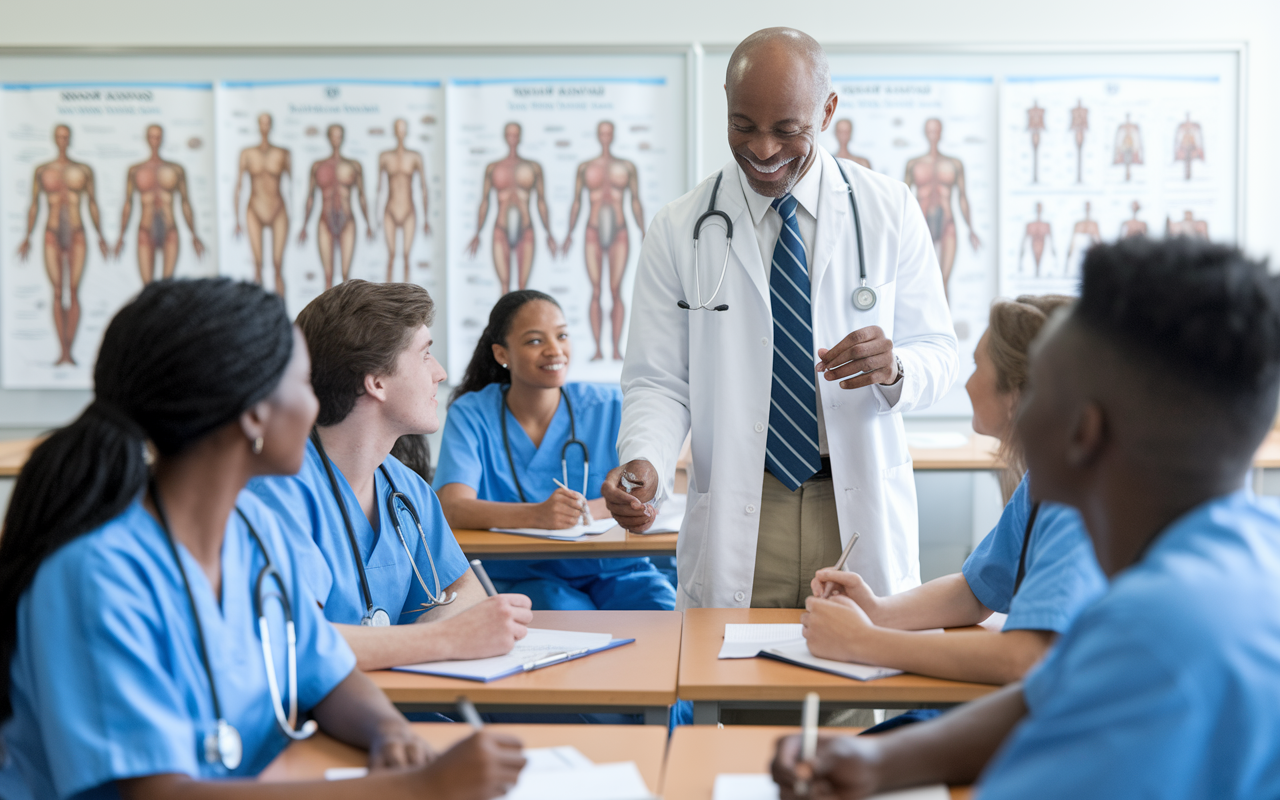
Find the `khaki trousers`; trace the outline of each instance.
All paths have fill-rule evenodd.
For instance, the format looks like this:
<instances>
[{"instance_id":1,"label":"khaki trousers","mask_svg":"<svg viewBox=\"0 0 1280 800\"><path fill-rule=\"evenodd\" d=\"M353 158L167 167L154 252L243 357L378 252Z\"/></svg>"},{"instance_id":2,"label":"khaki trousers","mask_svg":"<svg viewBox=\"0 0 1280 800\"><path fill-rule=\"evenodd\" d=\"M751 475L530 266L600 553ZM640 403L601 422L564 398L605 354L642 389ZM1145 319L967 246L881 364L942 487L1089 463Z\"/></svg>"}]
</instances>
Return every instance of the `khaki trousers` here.
<instances>
[{"instance_id":1,"label":"khaki trousers","mask_svg":"<svg viewBox=\"0 0 1280 800\"><path fill-rule=\"evenodd\" d=\"M833 483L830 477L814 477L792 492L769 472L763 473L763 486L751 605L757 608L803 608L810 591L810 582L818 568L834 566L842 552Z\"/></svg>"}]
</instances>

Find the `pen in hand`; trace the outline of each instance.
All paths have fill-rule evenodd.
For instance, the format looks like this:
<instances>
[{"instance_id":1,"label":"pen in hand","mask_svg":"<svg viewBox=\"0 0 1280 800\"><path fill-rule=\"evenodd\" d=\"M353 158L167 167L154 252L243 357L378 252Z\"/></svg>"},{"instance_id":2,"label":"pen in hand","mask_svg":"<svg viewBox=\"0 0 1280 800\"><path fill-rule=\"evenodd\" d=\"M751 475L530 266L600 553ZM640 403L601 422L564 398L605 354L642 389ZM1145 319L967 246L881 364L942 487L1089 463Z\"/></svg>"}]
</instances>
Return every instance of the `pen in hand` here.
<instances>
[{"instance_id":1,"label":"pen in hand","mask_svg":"<svg viewBox=\"0 0 1280 800\"><path fill-rule=\"evenodd\" d=\"M498 594L495 587L479 559L472 559L469 563L474 573L485 591L487 596L492 597Z\"/></svg>"},{"instance_id":2,"label":"pen in hand","mask_svg":"<svg viewBox=\"0 0 1280 800\"><path fill-rule=\"evenodd\" d=\"M590 510L584 497L581 507L582 511L581 524L588 525L594 521L590 512ZM553 482L559 487L570 492L574 491L557 479L553 478Z\"/></svg>"},{"instance_id":3,"label":"pen in hand","mask_svg":"<svg viewBox=\"0 0 1280 800\"><path fill-rule=\"evenodd\" d=\"M456 701L458 709L464 721L477 731L483 729L484 724L473 703L465 696L459 696Z\"/></svg>"},{"instance_id":4,"label":"pen in hand","mask_svg":"<svg viewBox=\"0 0 1280 800\"><path fill-rule=\"evenodd\" d=\"M854 532L834 567L835 570L839 571L844 569L847 561L854 547L857 543L860 537L859 532ZM828 599L836 585L829 581L824 583L822 599Z\"/></svg>"},{"instance_id":5,"label":"pen in hand","mask_svg":"<svg viewBox=\"0 0 1280 800\"><path fill-rule=\"evenodd\" d=\"M808 797L810 792L810 781L812 777L812 766L816 755L820 698L816 692L808 692L805 697L802 715L801 749L800 764L806 768L803 776L798 775L794 785L795 794L800 797Z\"/></svg>"}]
</instances>

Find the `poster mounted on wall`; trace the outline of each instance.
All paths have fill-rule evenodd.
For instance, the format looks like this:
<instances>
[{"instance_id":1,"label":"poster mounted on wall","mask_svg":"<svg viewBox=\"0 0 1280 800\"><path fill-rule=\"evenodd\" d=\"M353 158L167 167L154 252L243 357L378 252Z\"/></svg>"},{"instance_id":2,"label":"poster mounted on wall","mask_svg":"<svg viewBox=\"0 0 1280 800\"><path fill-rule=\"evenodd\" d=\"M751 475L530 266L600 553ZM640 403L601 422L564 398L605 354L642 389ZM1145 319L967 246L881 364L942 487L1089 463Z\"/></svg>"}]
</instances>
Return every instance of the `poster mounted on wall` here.
<instances>
[{"instance_id":1,"label":"poster mounted on wall","mask_svg":"<svg viewBox=\"0 0 1280 800\"><path fill-rule=\"evenodd\" d=\"M905 182L920 206L932 237L961 353L961 370L951 392L934 406L935 413L967 413L963 385L974 368L972 350L986 328L990 303L995 294L998 270L996 233L998 188L995 84L990 77L931 77L889 78L833 76L833 85L839 99L833 122L820 137L820 143L836 156Z\"/></svg>"},{"instance_id":2,"label":"poster mounted on wall","mask_svg":"<svg viewBox=\"0 0 1280 800\"><path fill-rule=\"evenodd\" d=\"M7 176L0 194L0 282L4 388L92 389L92 369L102 334L113 313L148 282L175 277L195 277L214 274L219 260L215 225L212 85L139 83L5 84L0 97L0 174Z\"/></svg>"},{"instance_id":3,"label":"poster mounted on wall","mask_svg":"<svg viewBox=\"0 0 1280 800\"><path fill-rule=\"evenodd\" d=\"M610 78L457 80L448 84L449 170L449 368L456 381L468 363L495 302L506 292L525 288L541 290L556 298L563 308L574 349L569 378L578 381L617 382L626 348L631 290L643 234L652 215L684 191L684 132L681 127L683 91L665 78Z\"/></svg>"},{"instance_id":4,"label":"poster mounted on wall","mask_svg":"<svg viewBox=\"0 0 1280 800\"><path fill-rule=\"evenodd\" d=\"M219 231L223 274L259 282L283 295L293 316L325 288L349 279L409 281L424 286L439 300L443 249L443 91L438 82L389 80L224 81L217 86ZM437 324L444 322L445 303L437 303Z\"/></svg>"},{"instance_id":5,"label":"poster mounted on wall","mask_svg":"<svg viewBox=\"0 0 1280 800\"><path fill-rule=\"evenodd\" d=\"M1236 148L1231 91L1218 76L1013 76L1006 77L1001 96L1002 158L1002 294L1077 293L1084 254L1092 244L1137 235L1160 237L1180 235L1231 242L1236 238L1235 195Z\"/></svg>"}]
</instances>

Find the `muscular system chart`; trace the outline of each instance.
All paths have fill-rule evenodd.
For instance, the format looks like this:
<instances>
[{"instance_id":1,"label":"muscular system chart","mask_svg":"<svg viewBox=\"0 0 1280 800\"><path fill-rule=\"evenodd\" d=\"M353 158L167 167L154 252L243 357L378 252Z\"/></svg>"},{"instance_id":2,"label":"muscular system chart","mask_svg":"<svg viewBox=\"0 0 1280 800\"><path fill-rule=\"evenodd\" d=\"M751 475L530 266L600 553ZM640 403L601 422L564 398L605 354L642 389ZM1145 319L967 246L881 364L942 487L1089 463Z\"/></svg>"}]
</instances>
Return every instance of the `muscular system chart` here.
<instances>
[{"instance_id":1,"label":"muscular system chart","mask_svg":"<svg viewBox=\"0 0 1280 800\"><path fill-rule=\"evenodd\" d=\"M119 307L150 281L214 274L218 260L215 226L212 86L208 84L78 83L5 85L0 96L0 173L9 176L0 195L0 292L2 296L3 379L5 388L92 388L92 365L106 324Z\"/></svg>"},{"instance_id":2,"label":"muscular system chart","mask_svg":"<svg viewBox=\"0 0 1280 800\"><path fill-rule=\"evenodd\" d=\"M648 217L683 190L680 154L683 134L677 123L678 93L661 78L555 79L551 80L459 80L448 85L449 131L449 244L450 368L466 365L494 302L505 292L528 287L548 292L562 304L575 347L571 380L617 381L625 349L633 275Z\"/></svg>"}]
</instances>

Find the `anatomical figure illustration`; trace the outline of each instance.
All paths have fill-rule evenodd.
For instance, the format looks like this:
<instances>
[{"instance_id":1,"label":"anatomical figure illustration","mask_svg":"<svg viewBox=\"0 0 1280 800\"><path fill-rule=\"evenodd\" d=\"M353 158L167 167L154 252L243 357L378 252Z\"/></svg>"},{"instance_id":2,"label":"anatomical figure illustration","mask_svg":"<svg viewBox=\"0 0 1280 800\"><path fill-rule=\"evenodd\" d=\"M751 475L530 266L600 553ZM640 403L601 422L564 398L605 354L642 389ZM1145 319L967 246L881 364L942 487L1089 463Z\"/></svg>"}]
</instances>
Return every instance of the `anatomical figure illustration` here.
<instances>
[{"instance_id":1,"label":"anatomical figure illustration","mask_svg":"<svg viewBox=\"0 0 1280 800\"><path fill-rule=\"evenodd\" d=\"M375 203L381 198L384 175L388 186L383 216L383 226L387 249L387 281L392 282L396 251L396 233L401 234L405 283L410 280L410 257L417 226L417 213L413 198L413 177L417 176L421 187L423 223L423 234L430 234L430 225L426 218L428 198L425 163L421 153L406 148L405 141L408 131L408 123L403 119L396 119L393 128L397 143L396 148L382 152L378 160L378 181Z\"/></svg>"},{"instance_id":2,"label":"anatomical figure illustration","mask_svg":"<svg viewBox=\"0 0 1280 800\"><path fill-rule=\"evenodd\" d=\"M625 318L621 289L629 255L629 235L624 213L624 199L630 191L632 213L642 237L644 229L644 215L639 193L638 171L634 163L610 154L616 127L608 120L597 125L597 135L602 151L600 155L577 166L573 201L569 216L569 227L561 251L568 252L581 208L581 199L584 189L589 197L584 240L584 255L588 276L592 285L589 316L596 347L592 360L603 360L601 299L604 261L608 261L609 285L611 295L612 357L619 362L623 357L620 344Z\"/></svg>"},{"instance_id":3,"label":"anatomical figure illustration","mask_svg":"<svg viewBox=\"0 0 1280 800\"><path fill-rule=\"evenodd\" d=\"M1190 180L1192 175L1192 162L1196 160L1205 161L1203 132L1200 123L1192 121L1188 111L1185 121L1178 125L1175 134L1175 153L1174 160L1183 162L1185 166L1185 180Z\"/></svg>"},{"instance_id":4,"label":"anatomical figure illustration","mask_svg":"<svg viewBox=\"0 0 1280 800\"><path fill-rule=\"evenodd\" d=\"M1118 126L1115 138L1113 165L1125 165L1125 181L1131 180L1131 169L1133 165L1144 165L1142 139L1139 125L1130 121L1130 116L1126 113L1125 122Z\"/></svg>"},{"instance_id":5,"label":"anatomical figure illustration","mask_svg":"<svg viewBox=\"0 0 1280 800\"><path fill-rule=\"evenodd\" d=\"M1085 136L1088 129L1088 109L1082 106L1082 100L1078 99L1076 108L1071 109L1071 120L1069 128L1073 133L1077 151L1077 170L1076 183L1082 183L1082 153Z\"/></svg>"},{"instance_id":6,"label":"anatomical figure illustration","mask_svg":"<svg viewBox=\"0 0 1280 800\"><path fill-rule=\"evenodd\" d=\"M966 194L964 167L960 159L944 155L938 149L944 126L940 120L932 117L924 123L924 132L929 145L929 152L907 162L904 180L914 192L923 212L934 243L941 268L945 292L955 260L957 244L955 219L952 210L952 195L958 193L959 209L969 230L969 240L975 251L980 245L980 239L973 230L968 199Z\"/></svg>"},{"instance_id":7,"label":"anatomical figure illustration","mask_svg":"<svg viewBox=\"0 0 1280 800\"><path fill-rule=\"evenodd\" d=\"M1102 241L1100 230L1097 222L1091 218L1091 203L1086 201L1084 205L1084 218L1074 224L1064 266L1064 275L1079 275L1081 263L1085 253L1089 247Z\"/></svg>"},{"instance_id":8,"label":"anatomical figure illustration","mask_svg":"<svg viewBox=\"0 0 1280 800\"><path fill-rule=\"evenodd\" d=\"M30 238L37 222L41 194L45 197L47 209L43 251L44 265L51 284L54 328L59 341L60 354L54 365L76 365L71 353L82 311L78 295L87 255L86 239L80 205L87 200L89 216L97 234L99 249L105 259L109 248L102 233L98 206L96 201L94 172L88 165L72 160L67 153L71 140L71 129L62 123L54 128L53 137L58 153L55 159L36 167L33 177L26 235L18 249L18 254L25 263L31 250Z\"/></svg>"},{"instance_id":9,"label":"anatomical figure illustration","mask_svg":"<svg viewBox=\"0 0 1280 800\"><path fill-rule=\"evenodd\" d=\"M1138 214L1141 208L1141 204L1136 199L1131 203L1132 218L1122 223L1120 231L1120 238L1129 238L1137 236L1146 236L1148 233L1148 224L1144 221L1138 219Z\"/></svg>"},{"instance_id":10,"label":"anatomical figure illustration","mask_svg":"<svg viewBox=\"0 0 1280 800\"><path fill-rule=\"evenodd\" d=\"M1051 254L1056 258L1053 243L1050 223L1042 220L1043 203L1037 202L1035 208L1036 219L1026 224L1018 258L1018 264L1020 272L1028 243L1030 243L1034 264L1035 277L1040 277L1040 270L1045 248L1047 243Z\"/></svg>"},{"instance_id":11,"label":"anatomical figure illustration","mask_svg":"<svg viewBox=\"0 0 1280 800\"><path fill-rule=\"evenodd\" d=\"M1186 210L1182 219L1175 221L1170 218L1166 218L1166 237L1185 236L1189 238L1209 241L1208 222L1195 219L1192 210Z\"/></svg>"},{"instance_id":12,"label":"anatomical figure illustration","mask_svg":"<svg viewBox=\"0 0 1280 800\"><path fill-rule=\"evenodd\" d=\"M184 219L192 237L192 245L198 258L203 256L204 246L196 231L193 209L189 200L186 173L182 165L161 159L159 150L163 142L163 128L154 124L146 128L146 139L152 153L147 160L130 166L127 173L125 196L121 214L121 233L114 250L114 256L118 259L124 247L124 237L131 219L134 193L140 198L139 224L136 236L138 266L144 285L154 280L156 256L161 255L162 278L172 279L179 254L179 240L173 205L176 196L180 200Z\"/></svg>"},{"instance_id":13,"label":"anatomical figure illustration","mask_svg":"<svg viewBox=\"0 0 1280 800\"><path fill-rule=\"evenodd\" d=\"M1038 106L1038 102L1033 101L1033 106L1027 110L1027 129L1030 135L1033 152L1033 168L1032 183L1038 183L1038 151L1042 133L1045 129L1045 109Z\"/></svg>"},{"instance_id":14,"label":"anatomical figure illustration","mask_svg":"<svg viewBox=\"0 0 1280 800\"><path fill-rule=\"evenodd\" d=\"M285 290L283 274L283 262L289 231L289 213L281 185L285 177L292 179L290 150L272 144L269 140L273 120L270 114L262 113L257 120L261 136L260 143L243 149L240 154L234 196L235 237L247 232L255 269L254 281L261 285L264 256L264 232L270 233L275 279L275 291L283 296ZM242 227L239 201L243 177L248 174L250 183L249 195L244 212L244 226Z\"/></svg>"},{"instance_id":15,"label":"anatomical figure illustration","mask_svg":"<svg viewBox=\"0 0 1280 800\"><path fill-rule=\"evenodd\" d=\"M367 236L371 241L375 232L369 220L361 163L340 154L345 134L343 126L335 124L328 126L327 135L333 151L329 157L316 161L311 167L304 217L298 240L300 245L305 244L307 237L307 226L310 218L317 189L321 192L322 203L317 226L317 245L325 276L325 289L333 286L335 253L340 256L341 274L344 282L348 279L356 242L356 225L352 205L352 193L357 196L365 222Z\"/></svg>"},{"instance_id":16,"label":"anatomical figure illustration","mask_svg":"<svg viewBox=\"0 0 1280 800\"><path fill-rule=\"evenodd\" d=\"M496 193L497 211L493 234L493 257L496 274L503 294L511 291L511 276L514 258L518 289L526 288L534 260L535 244L530 205L533 195L537 194L537 209L544 228L547 232L547 248L553 257L558 251L557 244L551 233L542 166L537 162L525 159L518 152L523 129L517 122L509 122L504 128L504 137L509 150L507 156L485 167L476 233L466 248L469 256L474 257L480 245L480 237L488 215L491 193Z\"/></svg>"},{"instance_id":17,"label":"anatomical figure illustration","mask_svg":"<svg viewBox=\"0 0 1280 800\"><path fill-rule=\"evenodd\" d=\"M848 148L853 136L854 128L852 120L843 117L835 122L834 133L839 147L834 155L838 158L851 160L866 168L871 168L871 163L867 158L851 153Z\"/></svg>"}]
</instances>

